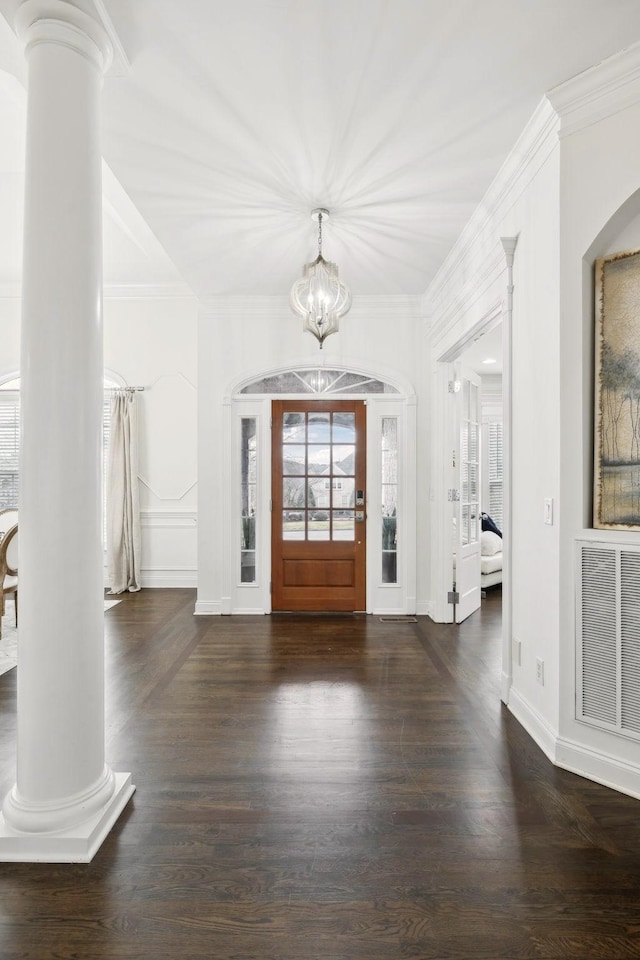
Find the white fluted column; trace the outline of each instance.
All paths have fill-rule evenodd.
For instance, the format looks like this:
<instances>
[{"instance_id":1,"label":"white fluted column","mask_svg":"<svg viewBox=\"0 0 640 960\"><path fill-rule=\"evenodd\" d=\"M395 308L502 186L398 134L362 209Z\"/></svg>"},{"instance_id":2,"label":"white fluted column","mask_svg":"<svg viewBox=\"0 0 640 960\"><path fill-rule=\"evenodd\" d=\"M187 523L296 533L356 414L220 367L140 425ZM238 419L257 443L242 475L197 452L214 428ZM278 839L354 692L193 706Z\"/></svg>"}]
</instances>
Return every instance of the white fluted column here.
<instances>
[{"instance_id":1,"label":"white fluted column","mask_svg":"<svg viewBox=\"0 0 640 960\"><path fill-rule=\"evenodd\" d=\"M4 802L0 824L0 860L90 860L133 792L130 774L114 774L105 763L104 722L103 562L101 526L101 463L103 372L100 102L103 76L111 55L110 44L101 24L65 0L23 0L15 19L28 62L28 95L21 354L22 424L19 519L20 620L19 624L17 780Z\"/></svg>"}]
</instances>

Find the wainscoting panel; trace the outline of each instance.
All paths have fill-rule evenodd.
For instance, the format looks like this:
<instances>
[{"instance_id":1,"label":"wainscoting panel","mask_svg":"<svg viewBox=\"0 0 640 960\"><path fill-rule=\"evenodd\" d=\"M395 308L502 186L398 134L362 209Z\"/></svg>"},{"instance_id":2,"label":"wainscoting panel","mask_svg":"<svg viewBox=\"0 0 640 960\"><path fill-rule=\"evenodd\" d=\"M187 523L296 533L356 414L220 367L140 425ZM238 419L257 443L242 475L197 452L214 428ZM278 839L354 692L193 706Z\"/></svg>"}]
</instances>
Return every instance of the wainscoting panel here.
<instances>
[{"instance_id":1,"label":"wainscoting panel","mask_svg":"<svg viewBox=\"0 0 640 960\"><path fill-rule=\"evenodd\" d=\"M182 510L174 508L165 510L161 509L142 509L141 515L142 562L141 571L142 588L197 587L197 512L191 509ZM106 582L106 556L105 558L105 586Z\"/></svg>"}]
</instances>

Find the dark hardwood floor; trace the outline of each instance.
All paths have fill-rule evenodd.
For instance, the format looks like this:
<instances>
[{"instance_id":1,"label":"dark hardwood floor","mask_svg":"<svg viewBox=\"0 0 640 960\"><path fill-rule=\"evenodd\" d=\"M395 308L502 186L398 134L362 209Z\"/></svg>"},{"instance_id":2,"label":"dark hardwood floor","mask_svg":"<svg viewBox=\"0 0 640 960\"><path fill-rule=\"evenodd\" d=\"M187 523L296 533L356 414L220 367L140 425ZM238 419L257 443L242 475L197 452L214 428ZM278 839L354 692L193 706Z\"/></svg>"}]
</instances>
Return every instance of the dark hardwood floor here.
<instances>
[{"instance_id":1,"label":"dark hardwood floor","mask_svg":"<svg viewBox=\"0 0 640 960\"><path fill-rule=\"evenodd\" d=\"M132 771L138 792L91 865L0 865L0 957L4 960L344 960L509 960L513 958L640 958L640 803L553 767L498 700L500 596L494 593L461 628L357 616L193 617L194 592L188 590L149 590L129 596L106 614L108 694L107 759L114 769ZM15 671L0 677L0 787L3 796L13 781Z\"/></svg>"}]
</instances>

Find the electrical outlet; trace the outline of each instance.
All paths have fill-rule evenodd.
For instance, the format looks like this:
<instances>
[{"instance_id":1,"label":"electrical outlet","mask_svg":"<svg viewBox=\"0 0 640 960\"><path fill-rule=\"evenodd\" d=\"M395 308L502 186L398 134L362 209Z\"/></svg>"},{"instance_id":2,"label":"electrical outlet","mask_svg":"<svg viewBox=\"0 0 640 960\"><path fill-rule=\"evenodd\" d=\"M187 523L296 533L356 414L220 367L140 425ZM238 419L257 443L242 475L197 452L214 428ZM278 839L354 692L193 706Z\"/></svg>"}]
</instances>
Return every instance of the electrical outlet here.
<instances>
[{"instance_id":1,"label":"electrical outlet","mask_svg":"<svg viewBox=\"0 0 640 960\"><path fill-rule=\"evenodd\" d=\"M512 655L513 663L518 666L521 666L522 658L522 641L515 637L513 637L512 644Z\"/></svg>"},{"instance_id":2,"label":"electrical outlet","mask_svg":"<svg viewBox=\"0 0 640 960\"><path fill-rule=\"evenodd\" d=\"M540 685L544 685L544 662L541 658L536 658L536 680Z\"/></svg>"}]
</instances>

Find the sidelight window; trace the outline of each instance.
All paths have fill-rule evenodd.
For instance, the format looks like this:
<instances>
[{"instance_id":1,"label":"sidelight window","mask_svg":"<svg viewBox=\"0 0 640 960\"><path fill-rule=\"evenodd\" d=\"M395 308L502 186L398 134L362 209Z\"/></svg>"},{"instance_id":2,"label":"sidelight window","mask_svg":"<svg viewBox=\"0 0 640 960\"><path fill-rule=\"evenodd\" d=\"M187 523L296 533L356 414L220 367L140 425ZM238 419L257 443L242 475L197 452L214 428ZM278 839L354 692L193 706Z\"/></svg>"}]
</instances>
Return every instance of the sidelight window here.
<instances>
[{"instance_id":1,"label":"sidelight window","mask_svg":"<svg viewBox=\"0 0 640 960\"><path fill-rule=\"evenodd\" d=\"M382 418L381 482L382 488L382 583L397 583L397 543L398 479L398 421L396 417Z\"/></svg>"},{"instance_id":2,"label":"sidelight window","mask_svg":"<svg viewBox=\"0 0 640 960\"><path fill-rule=\"evenodd\" d=\"M257 421L255 417L241 418L241 566L240 577L241 583L256 583L256 536L257 492Z\"/></svg>"}]
</instances>

